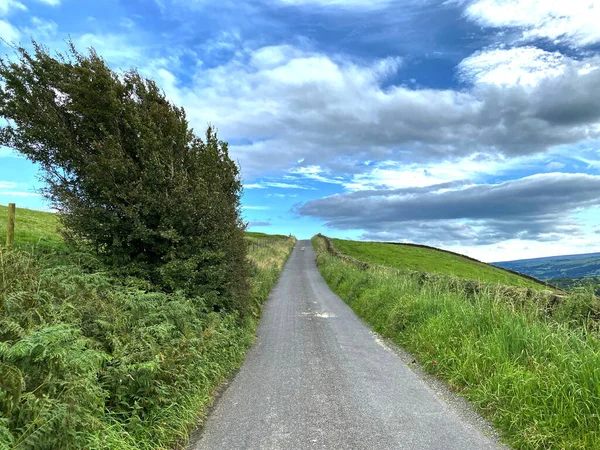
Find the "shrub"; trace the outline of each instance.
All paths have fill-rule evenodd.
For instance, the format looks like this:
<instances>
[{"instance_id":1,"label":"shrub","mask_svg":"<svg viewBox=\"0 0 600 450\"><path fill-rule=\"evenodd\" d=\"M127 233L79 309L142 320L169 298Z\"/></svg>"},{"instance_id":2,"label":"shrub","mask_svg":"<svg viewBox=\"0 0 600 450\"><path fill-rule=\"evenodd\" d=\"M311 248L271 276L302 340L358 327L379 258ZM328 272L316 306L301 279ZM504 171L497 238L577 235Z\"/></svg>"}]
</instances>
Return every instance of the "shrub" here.
<instances>
[{"instance_id":1,"label":"shrub","mask_svg":"<svg viewBox=\"0 0 600 450\"><path fill-rule=\"evenodd\" d=\"M0 248L0 449L17 448L21 450L80 449L157 449L172 448L176 442L181 444L206 411L216 386L240 366L254 338L260 307L265 300L294 244L294 239L279 239L251 254L255 270L251 283L252 313L241 319L237 312L212 312L199 297L186 296L182 291L170 293L152 291L149 282L132 278L118 279L94 269L93 257L83 258L77 254L42 257L18 250L8 251Z\"/></svg>"}]
</instances>

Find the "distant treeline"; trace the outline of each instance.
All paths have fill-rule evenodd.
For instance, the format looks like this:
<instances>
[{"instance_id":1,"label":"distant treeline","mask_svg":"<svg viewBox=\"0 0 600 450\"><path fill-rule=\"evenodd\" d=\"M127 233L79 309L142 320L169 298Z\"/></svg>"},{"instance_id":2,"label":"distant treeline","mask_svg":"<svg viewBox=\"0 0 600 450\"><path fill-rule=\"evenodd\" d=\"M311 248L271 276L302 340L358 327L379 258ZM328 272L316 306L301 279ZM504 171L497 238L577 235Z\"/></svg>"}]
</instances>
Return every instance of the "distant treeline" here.
<instances>
[{"instance_id":1,"label":"distant treeline","mask_svg":"<svg viewBox=\"0 0 600 450\"><path fill-rule=\"evenodd\" d=\"M595 295L600 296L600 275L595 277L569 278L567 277L557 278L550 280L551 283L567 291L588 290L592 289Z\"/></svg>"},{"instance_id":2,"label":"distant treeline","mask_svg":"<svg viewBox=\"0 0 600 450\"><path fill-rule=\"evenodd\" d=\"M493 263L497 266L508 269L543 280L550 280L560 278L576 278L595 277L600 276L600 254L594 253L593 254L575 255L571 255L552 257L521 260Z\"/></svg>"}]
</instances>

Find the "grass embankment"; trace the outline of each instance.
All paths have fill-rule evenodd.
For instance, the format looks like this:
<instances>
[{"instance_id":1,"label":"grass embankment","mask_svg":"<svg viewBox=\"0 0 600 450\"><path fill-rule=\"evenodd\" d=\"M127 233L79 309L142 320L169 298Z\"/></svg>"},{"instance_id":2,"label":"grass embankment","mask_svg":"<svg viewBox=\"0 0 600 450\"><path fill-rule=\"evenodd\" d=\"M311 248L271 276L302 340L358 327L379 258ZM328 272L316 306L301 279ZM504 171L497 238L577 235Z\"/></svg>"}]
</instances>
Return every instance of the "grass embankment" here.
<instances>
[{"instance_id":1,"label":"grass embankment","mask_svg":"<svg viewBox=\"0 0 600 450\"><path fill-rule=\"evenodd\" d=\"M53 214L45 212L20 208L17 208L15 231L15 244L18 249L31 250L35 248L39 251L44 249L62 249L66 248L63 241L57 232L58 222L57 217ZM7 206L0 205L0 246L5 244L8 210Z\"/></svg>"},{"instance_id":2,"label":"grass embankment","mask_svg":"<svg viewBox=\"0 0 600 450\"><path fill-rule=\"evenodd\" d=\"M597 324L590 316L594 311L598 313L598 301L590 294L572 295L553 305L541 303L535 298L508 298L496 289L471 293L449 289L443 277L425 280L391 269L375 266L368 268L333 255L327 249L323 238L315 237L312 242L316 249L320 271L333 290L352 307L354 311L378 332L411 352L427 370L443 379L454 389L472 401L476 408L499 429L507 442L517 449L600 449L600 342Z\"/></svg>"},{"instance_id":3,"label":"grass embankment","mask_svg":"<svg viewBox=\"0 0 600 450\"><path fill-rule=\"evenodd\" d=\"M432 248L403 244L372 242L366 242L332 239L335 246L342 253L362 261L378 264L404 270L420 271L454 276L463 279L510 286L526 287L538 290L549 289L543 284L507 271L500 268L453 253Z\"/></svg>"},{"instance_id":4,"label":"grass embankment","mask_svg":"<svg viewBox=\"0 0 600 450\"><path fill-rule=\"evenodd\" d=\"M133 278L125 279L104 271L92 255L83 253L51 252L44 245L28 252L21 249L43 240L64 248L56 231L56 218L51 214L17 209L16 251L0 250L0 448L47 450L54 449L166 449L183 443L211 402L214 389L241 365L247 350L253 341L261 305L266 298L294 244L294 238L271 239L268 246L252 250L252 314L242 318L235 313L215 312L206 307L202 298L189 298L180 293L157 292L147 282Z\"/></svg>"}]
</instances>

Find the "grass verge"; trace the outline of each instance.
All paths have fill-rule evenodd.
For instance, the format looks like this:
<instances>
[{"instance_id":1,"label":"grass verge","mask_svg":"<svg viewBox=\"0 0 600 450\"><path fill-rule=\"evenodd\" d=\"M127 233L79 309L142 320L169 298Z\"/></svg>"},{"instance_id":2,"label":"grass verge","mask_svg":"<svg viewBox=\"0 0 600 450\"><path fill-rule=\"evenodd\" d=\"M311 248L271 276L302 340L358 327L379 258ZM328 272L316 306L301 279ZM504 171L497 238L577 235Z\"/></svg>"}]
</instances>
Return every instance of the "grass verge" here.
<instances>
[{"instance_id":1,"label":"grass verge","mask_svg":"<svg viewBox=\"0 0 600 450\"><path fill-rule=\"evenodd\" d=\"M50 242L57 242L58 251L52 251L46 246L36 246L34 253L21 250L40 241L35 234L38 226L43 237L45 227L55 218L38 212L41 223L32 223L30 234L17 234L16 250L0 249L0 449L37 450L74 449L167 449L185 443L189 433L201 420L212 399L214 389L240 366L253 340L261 308L295 242L295 238L270 239L267 245L251 251L253 272L251 280L251 314L241 317L235 313L214 312L198 297L190 297L178 292L168 294L154 291L151 285L139 279L119 277L104 271L91 254L67 252L57 235L48 232ZM17 217L24 218L23 210L17 210Z\"/></svg>"},{"instance_id":2,"label":"grass verge","mask_svg":"<svg viewBox=\"0 0 600 450\"><path fill-rule=\"evenodd\" d=\"M327 249L323 237L314 237L313 241L320 271L331 288L361 317L377 331L415 355L425 369L446 381L449 386L471 400L475 407L496 426L508 444L518 449L583 449L600 448L600 340L596 323L591 317L591 310L597 307L597 300L589 293L566 297L550 314L533 302L508 299L495 289L473 293L450 290L442 277L423 281L394 270L375 266L366 268L332 255Z\"/></svg>"}]
</instances>

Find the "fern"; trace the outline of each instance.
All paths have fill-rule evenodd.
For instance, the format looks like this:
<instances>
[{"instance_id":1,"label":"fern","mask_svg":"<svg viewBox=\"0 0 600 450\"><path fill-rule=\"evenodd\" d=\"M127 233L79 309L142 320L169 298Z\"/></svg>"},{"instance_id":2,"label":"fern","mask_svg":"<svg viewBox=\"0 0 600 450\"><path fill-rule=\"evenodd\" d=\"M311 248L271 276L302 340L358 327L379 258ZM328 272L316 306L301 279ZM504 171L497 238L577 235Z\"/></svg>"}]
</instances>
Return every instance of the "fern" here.
<instances>
[{"instance_id":1,"label":"fern","mask_svg":"<svg viewBox=\"0 0 600 450\"><path fill-rule=\"evenodd\" d=\"M81 254L46 255L37 257L23 252L0 250L0 371L0 449L43 450L166 448L185 437L190 425L196 423L200 410L207 405L215 385L239 366L254 336L254 321L248 318L241 322L239 315L211 312L207 300L177 292L170 293L154 292L150 282L133 278L120 278L100 271L94 258ZM282 246L281 257L268 264L256 265L253 295L255 309L265 299L277 276L278 270L290 246ZM272 258L265 248L257 258Z\"/></svg>"}]
</instances>

